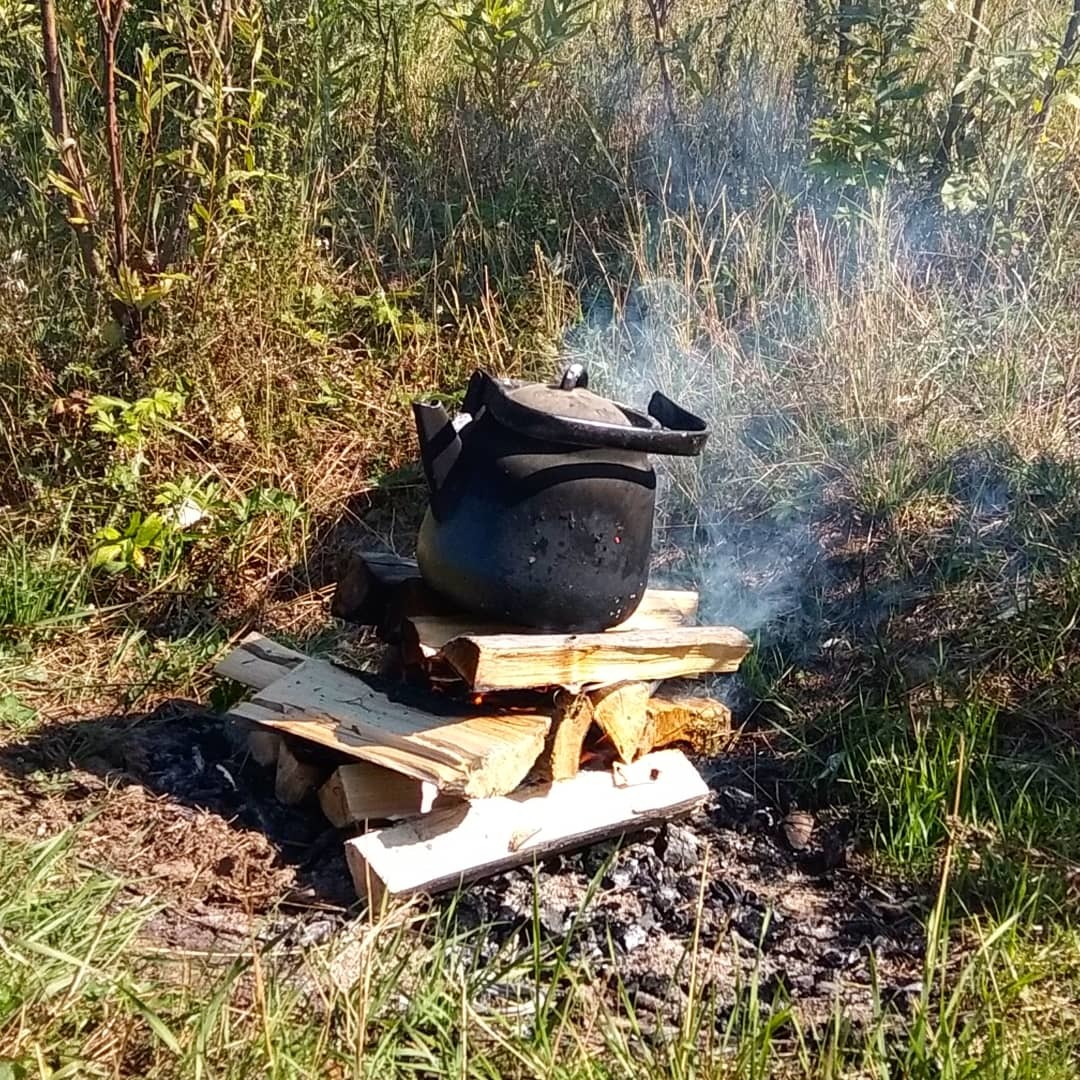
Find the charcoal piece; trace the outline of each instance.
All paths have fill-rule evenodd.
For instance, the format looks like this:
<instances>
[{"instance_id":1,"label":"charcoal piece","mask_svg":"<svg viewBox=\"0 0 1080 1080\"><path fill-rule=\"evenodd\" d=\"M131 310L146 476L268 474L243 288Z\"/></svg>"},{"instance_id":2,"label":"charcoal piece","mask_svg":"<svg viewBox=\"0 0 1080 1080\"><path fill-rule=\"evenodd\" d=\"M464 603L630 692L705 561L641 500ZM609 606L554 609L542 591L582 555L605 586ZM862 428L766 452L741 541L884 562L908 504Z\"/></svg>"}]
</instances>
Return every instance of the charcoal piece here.
<instances>
[{"instance_id":1,"label":"charcoal piece","mask_svg":"<svg viewBox=\"0 0 1080 1080\"><path fill-rule=\"evenodd\" d=\"M812 974L806 972L788 976L784 979L790 995L794 997L808 997L813 995L815 990L815 980Z\"/></svg>"},{"instance_id":2,"label":"charcoal piece","mask_svg":"<svg viewBox=\"0 0 1080 1080\"><path fill-rule=\"evenodd\" d=\"M680 895L687 899L696 901L700 895L700 884L698 880L688 875L682 875L677 879L676 888Z\"/></svg>"},{"instance_id":3,"label":"charcoal piece","mask_svg":"<svg viewBox=\"0 0 1080 1080\"><path fill-rule=\"evenodd\" d=\"M677 890L669 886L665 885L657 889L654 898L654 904L657 911L664 915L669 913L674 910L678 902L679 896Z\"/></svg>"},{"instance_id":4,"label":"charcoal piece","mask_svg":"<svg viewBox=\"0 0 1080 1080\"><path fill-rule=\"evenodd\" d=\"M590 878L595 877L605 866L617 850L617 841L612 840L595 844L586 849L581 855L582 871Z\"/></svg>"},{"instance_id":5,"label":"charcoal piece","mask_svg":"<svg viewBox=\"0 0 1080 1080\"><path fill-rule=\"evenodd\" d=\"M621 867L613 867L608 873L604 875L601 881L602 886L609 889L623 890L628 888L634 879L634 876L630 869Z\"/></svg>"},{"instance_id":6,"label":"charcoal piece","mask_svg":"<svg viewBox=\"0 0 1080 1080\"><path fill-rule=\"evenodd\" d=\"M658 853L668 867L682 871L691 869L697 865L700 859L700 841L692 831L684 826L672 824L668 826L658 841Z\"/></svg>"},{"instance_id":7,"label":"charcoal piece","mask_svg":"<svg viewBox=\"0 0 1080 1080\"><path fill-rule=\"evenodd\" d=\"M560 937L565 934L569 921L564 907L544 903L540 905L539 916L540 927L546 932L555 937Z\"/></svg>"}]
</instances>

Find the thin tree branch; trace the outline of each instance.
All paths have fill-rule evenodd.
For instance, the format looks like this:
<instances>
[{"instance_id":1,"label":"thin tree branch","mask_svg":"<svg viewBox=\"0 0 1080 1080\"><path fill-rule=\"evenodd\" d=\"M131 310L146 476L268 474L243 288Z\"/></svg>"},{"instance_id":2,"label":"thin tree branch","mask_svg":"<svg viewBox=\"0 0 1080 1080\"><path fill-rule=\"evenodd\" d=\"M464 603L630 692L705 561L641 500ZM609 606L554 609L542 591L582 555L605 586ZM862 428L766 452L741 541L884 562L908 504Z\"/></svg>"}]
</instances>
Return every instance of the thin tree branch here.
<instances>
[{"instance_id":1,"label":"thin tree branch","mask_svg":"<svg viewBox=\"0 0 1080 1080\"><path fill-rule=\"evenodd\" d=\"M102 47L102 86L106 117L106 141L109 160L113 226L113 243L112 260L114 273L119 276L121 269L128 267L127 237L128 221L128 210L123 174L122 144L116 105L116 43L124 9L124 0L96 0Z\"/></svg>"},{"instance_id":2,"label":"thin tree branch","mask_svg":"<svg viewBox=\"0 0 1080 1080\"><path fill-rule=\"evenodd\" d=\"M940 143L935 164L939 172L944 171L952 157L957 135L966 121L966 91L954 89ZM982 18L985 0L973 0L966 36L957 67L955 83L958 87L970 72L977 36L982 26Z\"/></svg>"},{"instance_id":3,"label":"thin tree branch","mask_svg":"<svg viewBox=\"0 0 1080 1080\"><path fill-rule=\"evenodd\" d=\"M86 274L92 279L100 280L105 272L95 233L97 207L87 180L77 142L71 135L68 121L63 76L59 48L54 0L40 0L46 92L48 97L52 133L57 143L60 172L67 185L65 193L69 208L69 220L75 232Z\"/></svg>"},{"instance_id":4,"label":"thin tree branch","mask_svg":"<svg viewBox=\"0 0 1080 1080\"><path fill-rule=\"evenodd\" d=\"M1042 107L1033 119L1033 126L1037 133L1041 133L1049 117L1049 106L1060 85L1059 75L1072 61L1076 52L1080 33L1080 0L1073 0L1073 4L1056 61L1054 71L1048 80L1043 96Z\"/></svg>"}]
</instances>

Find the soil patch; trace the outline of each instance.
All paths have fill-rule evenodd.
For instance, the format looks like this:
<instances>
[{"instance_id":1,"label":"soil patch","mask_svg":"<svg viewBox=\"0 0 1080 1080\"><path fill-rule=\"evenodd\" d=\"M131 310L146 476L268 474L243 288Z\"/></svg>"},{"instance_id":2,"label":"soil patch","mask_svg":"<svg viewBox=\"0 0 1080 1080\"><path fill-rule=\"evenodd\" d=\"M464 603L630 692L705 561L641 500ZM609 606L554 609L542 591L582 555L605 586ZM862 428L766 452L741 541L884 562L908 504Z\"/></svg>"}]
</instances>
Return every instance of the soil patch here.
<instances>
[{"instance_id":1,"label":"soil patch","mask_svg":"<svg viewBox=\"0 0 1080 1080\"><path fill-rule=\"evenodd\" d=\"M612 1000L624 990L658 1032L675 1023L689 993L714 993L721 1014L753 977L766 1004L781 989L807 1018L825 1019L838 1001L850 1018L868 1018L873 1006L871 968L875 966L882 999L903 1002L917 994L923 942L918 916L923 900L908 888L872 877L850 848L848 823L839 819L814 821L806 839L767 792L780 789L779 766L757 756L703 764L713 792L705 810L688 820L547 861L536 869L509 872L436 902L462 930L488 928L466 938L482 964L506 949L532 950L535 906L542 946L559 947L598 976ZM143 931L149 947L230 958L256 940L299 946L347 935L354 899L342 852L342 835L327 827L315 807L282 807L274 798L271 772L251 762L231 723L190 703L173 701L143 716L61 721L0 749L0 833L35 840L74 826L79 861L122 875L133 893L162 903Z\"/></svg>"}]
</instances>

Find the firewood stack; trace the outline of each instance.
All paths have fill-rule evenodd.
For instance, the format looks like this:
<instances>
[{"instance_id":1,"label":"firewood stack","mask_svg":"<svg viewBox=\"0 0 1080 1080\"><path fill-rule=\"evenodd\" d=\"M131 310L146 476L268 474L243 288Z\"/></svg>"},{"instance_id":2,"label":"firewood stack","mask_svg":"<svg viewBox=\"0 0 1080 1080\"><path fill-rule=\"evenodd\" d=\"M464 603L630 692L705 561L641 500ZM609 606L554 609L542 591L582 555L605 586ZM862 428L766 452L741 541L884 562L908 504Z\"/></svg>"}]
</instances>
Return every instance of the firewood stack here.
<instances>
[{"instance_id":1,"label":"firewood stack","mask_svg":"<svg viewBox=\"0 0 1080 1080\"><path fill-rule=\"evenodd\" d=\"M378 677L314 659L253 633L219 663L215 671L255 690L231 711L250 725L249 750L256 762L275 769L275 793L284 803L297 804L313 793L331 824L358 834L346 842L347 857L359 894L377 904L384 896L430 893L684 813L701 803L708 790L682 749L715 756L731 736L730 712L721 702L685 692L687 680L709 673L734 672L751 646L745 635L731 627L694 626L699 598L695 592L649 589L632 618L603 634L559 634L486 623L453 611L425 588L414 563L394 556L362 555L346 561L332 605L333 615L374 628L386 646L387 663Z\"/></svg>"}]
</instances>

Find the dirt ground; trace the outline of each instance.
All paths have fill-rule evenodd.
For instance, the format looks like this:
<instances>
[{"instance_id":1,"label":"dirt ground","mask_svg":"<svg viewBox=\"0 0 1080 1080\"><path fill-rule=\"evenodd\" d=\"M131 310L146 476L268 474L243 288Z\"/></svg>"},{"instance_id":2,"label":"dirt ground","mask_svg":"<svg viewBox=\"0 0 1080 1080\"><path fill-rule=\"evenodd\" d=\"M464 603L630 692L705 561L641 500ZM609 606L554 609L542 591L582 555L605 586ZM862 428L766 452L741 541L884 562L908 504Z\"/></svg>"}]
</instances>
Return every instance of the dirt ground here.
<instances>
[{"instance_id":1,"label":"dirt ground","mask_svg":"<svg viewBox=\"0 0 1080 1080\"><path fill-rule=\"evenodd\" d=\"M749 746L719 761L699 763L713 791L705 810L685 821L544 862L470 887L454 902L453 917L462 929L488 928L474 943L480 963L500 949L531 949L535 895L541 935L549 945L569 942L568 955L589 967L613 995L626 991L657 1030L673 1024L688 993L711 992L721 1008L754 976L766 1003L782 988L802 1015L825 1020L838 1000L850 1018L868 1017L873 1006L872 962L883 999L900 1002L919 992L922 896L864 873L844 819L816 821L806 847L793 846L785 816L783 766ZM0 749L0 834L31 840L77 826L76 854L81 863L115 873L127 883L127 895L153 901L160 908L143 929L147 947L157 951L228 958L259 940L303 944L346 937L360 913L343 858L341 833L329 827L316 807L284 808L274 797L271 772L248 758L243 734L231 722L190 702L173 700L144 715L61 719Z\"/></svg>"}]
</instances>

